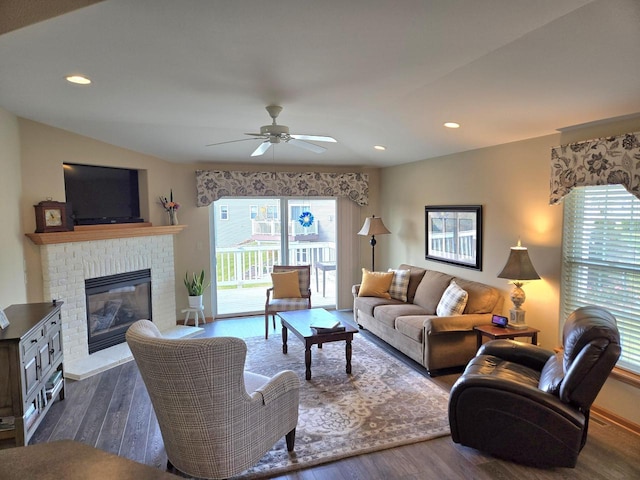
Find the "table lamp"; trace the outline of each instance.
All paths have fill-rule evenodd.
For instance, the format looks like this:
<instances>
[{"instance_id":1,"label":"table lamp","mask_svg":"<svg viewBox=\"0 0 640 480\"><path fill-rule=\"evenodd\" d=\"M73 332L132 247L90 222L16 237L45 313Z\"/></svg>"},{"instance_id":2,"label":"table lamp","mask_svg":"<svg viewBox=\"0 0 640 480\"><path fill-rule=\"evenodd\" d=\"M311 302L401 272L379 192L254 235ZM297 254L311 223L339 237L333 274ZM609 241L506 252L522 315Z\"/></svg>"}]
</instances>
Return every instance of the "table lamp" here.
<instances>
[{"instance_id":1,"label":"table lamp","mask_svg":"<svg viewBox=\"0 0 640 480\"><path fill-rule=\"evenodd\" d=\"M540 278L532 264L526 247L522 247L519 239L517 246L511 247L509 256L506 264L502 270L498 275L498 278L505 278L510 280L514 286L510 294L510 298L514 307L510 310L509 327L519 329L523 329L527 328L525 321L525 311L521 307L526 298L525 291L521 288L525 281L530 280L535 280Z\"/></svg>"}]
</instances>

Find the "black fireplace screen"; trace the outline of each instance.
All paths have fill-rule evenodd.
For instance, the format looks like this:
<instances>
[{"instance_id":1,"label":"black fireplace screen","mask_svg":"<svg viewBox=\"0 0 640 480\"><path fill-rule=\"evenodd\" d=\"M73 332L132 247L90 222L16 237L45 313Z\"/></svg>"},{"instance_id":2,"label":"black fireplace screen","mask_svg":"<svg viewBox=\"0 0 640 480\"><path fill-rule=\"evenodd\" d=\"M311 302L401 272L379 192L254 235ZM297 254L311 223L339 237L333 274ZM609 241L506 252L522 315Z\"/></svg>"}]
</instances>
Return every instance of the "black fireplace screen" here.
<instances>
[{"instance_id":1,"label":"black fireplace screen","mask_svg":"<svg viewBox=\"0 0 640 480\"><path fill-rule=\"evenodd\" d=\"M90 354L108 347L124 342L126 330L134 322L140 319L151 319L151 284L150 269L137 271L85 280L85 286L87 305L88 338Z\"/></svg>"}]
</instances>

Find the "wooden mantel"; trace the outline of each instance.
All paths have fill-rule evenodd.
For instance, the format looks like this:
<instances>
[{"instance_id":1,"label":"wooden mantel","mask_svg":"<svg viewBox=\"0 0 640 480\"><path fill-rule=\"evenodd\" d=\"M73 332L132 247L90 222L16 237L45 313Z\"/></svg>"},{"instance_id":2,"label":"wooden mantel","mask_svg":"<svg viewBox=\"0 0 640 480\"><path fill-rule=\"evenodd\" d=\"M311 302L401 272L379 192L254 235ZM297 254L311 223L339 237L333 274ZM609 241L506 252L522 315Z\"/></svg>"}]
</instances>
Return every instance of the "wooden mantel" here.
<instances>
[{"instance_id":1,"label":"wooden mantel","mask_svg":"<svg viewBox=\"0 0 640 480\"><path fill-rule=\"evenodd\" d=\"M180 233L187 225L158 226L156 227L149 223L133 223L131 224L118 224L98 225L76 226L73 231L49 233L29 233L25 234L35 245L42 245L77 242L136 237L163 235L174 235Z\"/></svg>"}]
</instances>

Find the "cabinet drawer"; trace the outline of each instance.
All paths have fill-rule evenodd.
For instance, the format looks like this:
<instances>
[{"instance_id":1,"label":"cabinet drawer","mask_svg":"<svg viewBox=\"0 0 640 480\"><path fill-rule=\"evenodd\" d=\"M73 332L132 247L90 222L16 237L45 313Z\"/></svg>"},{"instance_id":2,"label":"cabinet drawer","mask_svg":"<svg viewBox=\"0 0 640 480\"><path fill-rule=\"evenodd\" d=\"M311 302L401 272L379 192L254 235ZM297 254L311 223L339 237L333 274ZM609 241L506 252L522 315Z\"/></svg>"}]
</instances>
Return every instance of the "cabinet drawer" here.
<instances>
[{"instance_id":1,"label":"cabinet drawer","mask_svg":"<svg viewBox=\"0 0 640 480\"><path fill-rule=\"evenodd\" d=\"M30 352L33 348L37 346L38 342L45 337L45 325L40 325L36 330L24 338L21 342L22 355L25 357L30 356Z\"/></svg>"}]
</instances>

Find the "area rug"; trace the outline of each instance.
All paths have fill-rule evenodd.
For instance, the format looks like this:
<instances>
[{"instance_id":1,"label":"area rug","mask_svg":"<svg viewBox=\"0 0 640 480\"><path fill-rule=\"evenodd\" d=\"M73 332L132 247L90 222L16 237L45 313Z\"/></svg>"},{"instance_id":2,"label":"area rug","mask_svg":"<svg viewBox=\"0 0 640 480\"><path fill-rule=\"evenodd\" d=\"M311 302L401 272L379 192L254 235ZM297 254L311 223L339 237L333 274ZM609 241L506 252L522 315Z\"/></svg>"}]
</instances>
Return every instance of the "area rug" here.
<instances>
[{"instance_id":1,"label":"area rug","mask_svg":"<svg viewBox=\"0 0 640 480\"><path fill-rule=\"evenodd\" d=\"M431 439L449 434L448 415L448 393L400 360L391 356L361 335L355 335L353 343L352 375L345 374L345 342L324 344L322 350L312 346L312 379L305 381L304 346L300 340L290 335L287 355L282 354L282 339L276 335L266 340L260 337L247 339L248 352L246 364L247 370L269 376L286 369L296 372L301 381L299 417L294 453L288 453L283 438L261 460L257 465L235 478L258 478L276 475L348 457Z\"/></svg>"}]
</instances>

